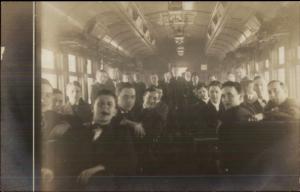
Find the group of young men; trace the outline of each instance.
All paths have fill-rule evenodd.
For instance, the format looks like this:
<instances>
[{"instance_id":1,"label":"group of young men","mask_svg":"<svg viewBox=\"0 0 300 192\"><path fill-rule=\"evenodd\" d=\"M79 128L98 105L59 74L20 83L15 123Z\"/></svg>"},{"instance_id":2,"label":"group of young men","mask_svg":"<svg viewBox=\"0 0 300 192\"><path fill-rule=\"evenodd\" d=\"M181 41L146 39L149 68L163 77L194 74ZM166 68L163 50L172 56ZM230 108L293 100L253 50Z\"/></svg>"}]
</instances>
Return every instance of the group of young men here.
<instances>
[{"instance_id":1,"label":"group of young men","mask_svg":"<svg viewBox=\"0 0 300 192\"><path fill-rule=\"evenodd\" d=\"M42 140L41 170L43 185L45 189L101 187L109 182L102 184L98 179L104 176L160 175L167 174L178 174L180 169L176 169L174 165L183 167L187 164L198 160L193 158L196 152L187 154L186 151L191 151L191 146L184 143L193 143L195 138L213 138L218 141L216 147L217 154L214 163L217 171L214 173L236 173L241 171L232 164L232 160L224 152L228 151L230 135L234 135L233 124L243 122L248 123L260 121L290 121L299 120L300 109L295 100L288 98L287 90L283 82L273 80L266 85L262 77L258 76L251 80L246 77L240 78L240 83L232 80L222 83L216 80L205 83L199 82L199 76L195 73L185 72L183 77L175 77L169 72L165 73L163 80L159 80L158 75L154 74L150 75L150 83L147 87L144 82L138 82L136 78L122 82L115 86L109 78L105 71L96 71L96 82L92 85L91 98L91 105L82 100L81 93L81 85L77 82L70 82L66 87L67 103L63 105L63 97L60 91L52 88L47 80L42 79ZM182 153L178 152L180 143L182 147ZM206 173L196 170L196 174ZM242 162L235 161L234 164Z\"/></svg>"}]
</instances>

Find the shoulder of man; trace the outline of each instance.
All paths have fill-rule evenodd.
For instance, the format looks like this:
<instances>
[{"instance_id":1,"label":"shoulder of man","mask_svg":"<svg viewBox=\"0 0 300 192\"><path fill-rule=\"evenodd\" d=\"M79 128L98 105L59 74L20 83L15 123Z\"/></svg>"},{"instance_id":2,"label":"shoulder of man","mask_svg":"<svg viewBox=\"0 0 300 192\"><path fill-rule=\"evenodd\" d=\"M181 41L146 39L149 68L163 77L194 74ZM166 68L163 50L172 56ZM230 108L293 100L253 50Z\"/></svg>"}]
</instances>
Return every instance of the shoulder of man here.
<instances>
[{"instance_id":1,"label":"shoulder of man","mask_svg":"<svg viewBox=\"0 0 300 192\"><path fill-rule=\"evenodd\" d=\"M285 102L283 104L287 106L294 107L298 107L299 109L299 101L298 103L295 99L291 98L287 98Z\"/></svg>"},{"instance_id":2,"label":"shoulder of man","mask_svg":"<svg viewBox=\"0 0 300 192\"><path fill-rule=\"evenodd\" d=\"M237 107L236 114L235 113L236 117L236 120L239 121L243 121L248 120L251 115L252 115L251 111L246 108L245 107L240 105L240 106Z\"/></svg>"}]
</instances>

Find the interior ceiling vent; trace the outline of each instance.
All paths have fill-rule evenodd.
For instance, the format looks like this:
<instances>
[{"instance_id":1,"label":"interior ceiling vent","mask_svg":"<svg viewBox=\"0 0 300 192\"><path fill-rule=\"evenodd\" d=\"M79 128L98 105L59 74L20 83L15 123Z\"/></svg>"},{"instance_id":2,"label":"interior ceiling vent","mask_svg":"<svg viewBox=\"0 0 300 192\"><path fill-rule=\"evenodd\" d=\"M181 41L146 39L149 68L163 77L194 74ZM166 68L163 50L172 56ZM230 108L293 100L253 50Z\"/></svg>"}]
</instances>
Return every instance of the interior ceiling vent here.
<instances>
[{"instance_id":1,"label":"interior ceiling vent","mask_svg":"<svg viewBox=\"0 0 300 192\"><path fill-rule=\"evenodd\" d=\"M86 33L94 37L98 37L96 38L101 39L108 33L108 29L100 22L99 22L97 18L95 18L88 22L88 23L86 27Z\"/></svg>"},{"instance_id":2,"label":"interior ceiling vent","mask_svg":"<svg viewBox=\"0 0 300 192\"><path fill-rule=\"evenodd\" d=\"M252 16L248 21L245 26L253 33L254 33L258 32L261 26L261 24L259 20L258 20L256 16Z\"/></svg>"},{"instance_id":3,"label":"interior ceiling vent","mask_svg":"<svg viewBox=\"0 0 300 192\"><path fill-rule=\"evenodd\" d=\"M178 1L171 1L173 2L169 2L168 5L168 10L171 11L179 11L183 9L183 7L182 2Z\"/></svg>"}]
</instances>

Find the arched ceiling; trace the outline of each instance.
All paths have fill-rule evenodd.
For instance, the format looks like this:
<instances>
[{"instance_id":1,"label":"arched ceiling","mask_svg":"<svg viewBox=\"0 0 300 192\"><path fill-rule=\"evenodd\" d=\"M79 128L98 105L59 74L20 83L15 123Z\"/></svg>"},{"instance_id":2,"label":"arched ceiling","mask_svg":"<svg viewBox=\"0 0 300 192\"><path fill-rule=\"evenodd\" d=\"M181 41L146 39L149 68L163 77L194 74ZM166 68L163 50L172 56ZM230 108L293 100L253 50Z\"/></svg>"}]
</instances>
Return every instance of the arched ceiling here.
<instances>
[{"instance_id":1,"label":"arched ceiling","mask_svg":"<svg viewBox=\"0 0 300 192\"><path fill-rule=\"evenodd\" d=\"M192 47L196 48L203 47L202 53L207 57L214 57L220 60L224 59L227 53L231 52L252 41L262 25L278 15L283 8L298 5L300 2L206 2L182 2L178 1L174 2L105 2L43 2L38 4L41 8L39 14L41 15L42 39L46 42L51 42L57 39L64 42L71 43L62 39L69 38L77 43L79 46L88 47L91 45L99 51L103 47L108 46L112 50L124 57L133 58L147 58L155 56L165 58L170 58L170 52L175 52L171 55L177 56L176 51L175 37L179 35L184 37L184 43L179 46L187 46L188 42L196 42L202 45ZM85 40L89 40L88 44Z\"/></svg>"}]
</instances>

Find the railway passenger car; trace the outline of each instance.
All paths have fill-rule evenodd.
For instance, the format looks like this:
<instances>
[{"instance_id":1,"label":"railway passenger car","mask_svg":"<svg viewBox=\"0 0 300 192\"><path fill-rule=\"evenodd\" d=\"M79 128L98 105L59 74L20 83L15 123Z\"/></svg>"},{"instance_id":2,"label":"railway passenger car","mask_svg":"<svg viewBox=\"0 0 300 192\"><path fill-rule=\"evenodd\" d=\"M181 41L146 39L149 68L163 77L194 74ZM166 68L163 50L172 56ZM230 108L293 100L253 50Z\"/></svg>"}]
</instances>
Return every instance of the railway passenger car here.
<instances>
[{"instance_id":1,"label":"railway passenger car","mask_svg":"<svg viewBox=\"0 0 300 192\"><path fill-rule=\"evenodd\" d=\"M22 124L33 127L32 131L21 131L26 139L11 146L29 152L33 157L32 170L24 170L34 175L32 186L38 190L108 190L112 191L211 190L299 190L299 186L300 70L300 3L296 1L276 2L242 2L220 1L205 2L187 1L162 1L154 2L124 1L120 2L84 1L78 2L37 2L32 4L1 2L1 45L2 86L1 102L4 126L1 136L6 146L10 144L9 138L19 137L18 127ZM8 169L2 172L5 189L12 190L15 185L11 175L23 175L19 172L11 173ZM16 157L4 156L4 161L13 167ZM18 112L24 101L25 111ZM33 119L33 123L23 124L28 119ZM23 179L24 185L29 186L29 180ZM17 114L16 121L9 114ZM20 19L22 23L17 25L16 19ZM9 130L8 125L17 128ZM32 97L33 106L28 102ZM11 123L20 121L20 125Z\"/></svg>"}]
</instances>

